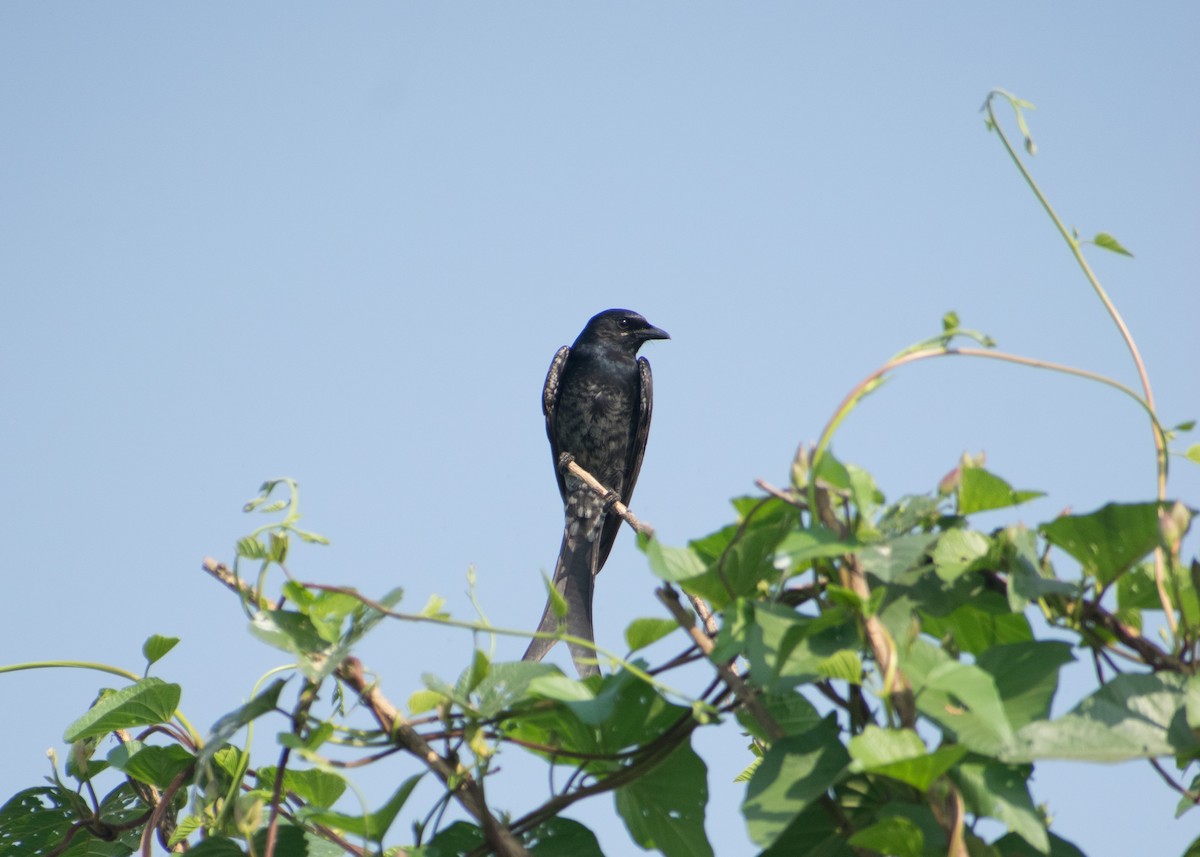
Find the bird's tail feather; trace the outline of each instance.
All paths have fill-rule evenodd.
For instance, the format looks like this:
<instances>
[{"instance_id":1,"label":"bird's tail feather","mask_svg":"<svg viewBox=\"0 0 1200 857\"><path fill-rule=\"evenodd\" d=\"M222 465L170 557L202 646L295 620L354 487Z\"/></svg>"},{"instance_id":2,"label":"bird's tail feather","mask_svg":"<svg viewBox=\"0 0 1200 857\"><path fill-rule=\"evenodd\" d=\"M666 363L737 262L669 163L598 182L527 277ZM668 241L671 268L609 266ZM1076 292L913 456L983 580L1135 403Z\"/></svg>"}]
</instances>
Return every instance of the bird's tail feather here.
<instances>
[{"instance_id":1,"label":"bird's tail feather","mask_svg":"<svg viewBox=\"0 0 1200 857\"><path fill-rule=\"evenodd\" d=\"M574 637L594 642L592 606L596 544L582 540L575 540L564 537L555 570L553 584L567 602L566 632ZM569 644L574 663L581 678L599 673L594 650L577 644ZM549 638L534 638L521 659L540 661L557 641ZM537 629L539 633L555 633L559 625L549 598Z\"/></svg>"}]
</instances>

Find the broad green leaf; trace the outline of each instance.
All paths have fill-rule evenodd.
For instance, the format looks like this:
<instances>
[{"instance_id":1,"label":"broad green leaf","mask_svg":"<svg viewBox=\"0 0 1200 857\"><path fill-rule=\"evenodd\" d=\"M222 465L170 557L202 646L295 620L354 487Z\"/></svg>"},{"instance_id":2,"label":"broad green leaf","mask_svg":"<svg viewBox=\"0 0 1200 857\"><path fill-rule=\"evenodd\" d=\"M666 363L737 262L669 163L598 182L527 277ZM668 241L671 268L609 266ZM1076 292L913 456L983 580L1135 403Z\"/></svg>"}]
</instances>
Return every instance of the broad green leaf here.
<instances>
[{"instance_id":1,"label":"broad green leaf","mask_svg":"<svg viewBox=\"0 0 1200 857\"><path fill-rule=\"evenodd\" d=\"M1044 492L1025 490L1014 490L1008 482L984 469L977 467L968 467L963 469L958 492L958 513L962 515L1014 506L1042 496Z\"/></svg>"},{"instance_id":2,"label":"broad green leaf","mask_svg":"<svg viewBox=\"0 0 1200 857\"><path fill-rule=\"evenodd\" d=\"M533 857L604 857L594 833L584 825L571 819L559 816L549 818L527 834L525 838L525 846Z\"/></svg>"},{"instance_id":3,"label":"broad green leaf","mask_svg":"<svg viewBox=\"0 0 1200 857\"><path fill-rule=\"evenodd\" d=\"M654 848L667 857L705 857L713 853L704 830L705 811L708 795L705 764L688 744L683 744L647 774L616 790L614 797L617 812L622 818L632 838L644 849Z\"/></svg>"},{"instance_id":4,"label":"broad green leaf","mask_svg":"<svg viewBox=\"0 0 1200 857\"><path fill-rule=\"evenodd\" d=\"M664 545L659 539L649 539L639 538L639 543L646 555L653 573L659 578L669 582L680 582L697 577L705 572L705 564L691 547L672 547Z\"/></svg>"},{"instance_id":5,"label":"broad green leaf","mask_svg":"<svg viewBox=\"0 0 1200 857\"><path fill-rule=\"evenodd\" d=\"M341 847L295 825L282 822L278 828L278 835L273 857L345 857L347 852ZM265 854L267 828L264 826L255 832L252 840L254 848L252 854L258 857Z\"/></svg>"},{"instance_id":6,"label":"broad green leaf","mask_svg":"<svg viewBox=\"0 0 1200 857\"><path fill-rule=\"evenodd\" d=\"M1038 857L1042 852L1035 850L1033 846L1017 835L1010 833L995 841L993 845L996 851L1006 857ZM1049 857L1086 857L1086 855L1073 844L1050 832L1049 837L1050 846Z\"/></svg>"},{"instance_id":7,"label":"broad green leaf","mask_svg":"<svg viewBox=\"0 0 1200 857\"><path fill-rule=\"evenodd\" d=\"M1094 237L1093 242L1096 246L1132 258L1133 254L1125 248L1111 235L1107 233L1101 232Z\"/></svg>"},{"instance_id":8,"label":"broad green leaf","mask_svg":"<svg viewBox=\"0 0 1200 857\"><path fill-rule=\"evenodd\" d=\"M332 806L345 791L346 781L339 775L319 769L308 769L302 770L287 768L284 773L284 789L288 792L293 792L314 808L327 808ZM278 769L275 765L257 769L258 787L269 792L274 788Z\"/></svg>"},{"instance_id":9,"label":"broad green leaf","mask_svg":"<svg viewBox=\"0 0 1200 857\"><path fill-rule=\"evenodd\" d=\"M901 816L893 816L884 819L877 823L854 833L848 840L851 845L894 857L922 857L925 853L925 841L923 832L915 823Z\"/></svg>"},{"instance_id":10,"label":"broad green leaf","mask_svg":"<svg viewBox=\"0 0 1200 857\"><path fill-rule=\"evenodd\" d=\"M925 495L909 495L901 498L885 510L878 523L879 530L886 536L897 536L910 533L914 530L931 525L941 514L941 504L938 498Z\"/></svg>"},{"instance_id":11,"label":"broad green leaf","mask_svg":"<svg viewBox=\"0 0 1200 857\"><path fill-rule=\"evenodd\" d=\"M1189 460L1200 465L1200 444L1193 444L1185 451L1184 456Z\"/></svg>"},{"instance_id":12,"label":"broad green leaf","mask_svg":"<svg viewBox=\"0 0 1200 857\"><path fill-rule=\"evenodd\" d=\"M1053 721L1038 720L1018 730L1014 744L999 755L1008 762L1027 762L1048 758L1112 762L1130 759L1190 754L1197 750L1197 740L1187 724L1185 680L1177 676L1161 674L1120 674L1083 701L1071 712Z\"/></svg>"},{"instance_id":13,"label":"broad green leaf","mask_svg":"<svg viewBox=\"0 0 1200 857\"><path fill-rule=\"evenodd\" d=\"M1041 854L1049 854L1050 844L1045 825L1038 813L1029 794L1027 783L1032 767L987 763L964 762L950 774L957 784L970 811L979 816L992 817L1004 823L1009 831L1020 836Z\"/></svg>"},{"instance_id":14,"label":"broad green leaf","mask_svg":"<svg viewBox=\"0 0 1200 857\"><path fill-rule=\"evenodd\" d=\"M856 646L858 642L857 630L849 615L840 615L835 611L829 611L818 617L805 616L784 605L761 603L753 609L751 622L743 626L745 655L750 666L750 674L755 686L774 691L786 690L808 680L820 678L820 662L840 651Z\"/></svg>"},{"instance_id":15,"label":"broad green leaf","mask_svg":"<svg viewBox=\"0 0 1200 857\"><path fill-rule=\"evenodd\" d=\"M920 638L914 641L900 663L913 685L917 706L921 711L956 736L959 742L976 752L991 756L1009 746L1013 739L1013 730L1009 723L995 682L991 675L979 667L951 660L945 653Z\"/></svg>"},{"instance_id":16,"label":"broad green leaf","mask_svg":"<svg viewBox=\"0 0 1200 857\"><path fill-rule=\"evenodd\" d=\"M818 726L822 719L820 714L810 701L799 693L792 691L786 691L779 693L766 693L759 696L759 703L786 735L793 735L808 731ZM765 725L758 722L752 714L743 706L738 706L736 713L738 722L752 735L762 741L769 742L771 737Z\"/></svg>"},{"instance_id":17,"label":"broad green leaf","mask_svg":"<svg viewBox=\"0 0 1200 857\"><path fill-rule=\"evenodd\" d=\"M374 812L363 815L348 815L327 810L302 813L303 819L335 828L354 835L364 837L374 842L382 842L383 838L423 775L418 774L404 781L384 805Z\"/></svg>"},{"instance_id":18,"label":"broad green leaf","mask_svg":"<svg viewBox=\"0 0 1200 857\"><path fill-rule=\"evenodd\" d=\"M127 744L118 745L106 756L109 764L141 782L165 789L177 775L195 762L195 756L177 743L165 746L147 745L132 741Z\"/></svg>"},{"instance_id":19,"label":"broad green leaf","mask_svg":"<svg viewBox=\"0 0 1200 857\"><path fill-rule=\"evenodd\" d=\"M459 857L480 848L485 842L482 830L477 826L464 821L458 821L441 830L430 842L418 852L409 851L410 856L415 853L421 857Z\"/></svg>"},{"instance_id":20,"label":"broad green leaf","mask_svg":"<svg viewBox=\"0 0 1200 857\"><path fill-rule=\"evenodd\" d=\"M163 723L171 719L176 711L181 695L180 685L167 683L155 677L148 677L129 686L103 696L89 711L69 726L64 735L64 740L70 742L103 735L116 730Z\"/></svg>"},{"instance_id":21,"label":"broad green leaf","mask_svg":"<svg viewBox=\"0 0 1200 857\"><path fill-rule=\"evenodd\" d=\"M1122 504L1110 503L1091 513L1079 515L1065 515L1041 526L1041 532L1048 541L1061 548L1079 561L1085 574L1105 585L1130 568L1160 544L1158 517L1159 503Z\"/></svg>"},{"instance_id":22,"label":"broad green leaf","mask_svg":"<svg viewBox=\"0 0 1200 857\"><path fill-rule=\"evenodd\" d=\"M800 855L811 855L815 857L859 857L857 853L847 844L845 836L837 821L824 805L815 803L794 818L771 847L761 852L760 857L796 857Z\"/></svg>"},{"instance_id":23,"label":"broad green leaf","mask_svg":"<svg viewBox=\"0 0 1200 857\"><path fill-rule=\"evenodd\" d=\"M920 533L909 535L898 536L863 548L858 553L862 568L886 582L895 581L899 576L919 565L937 536L933 534Z\"/></svg>"},{"instance_id":24,"label":"broad green leaf","mask_svg":"<svg viewBox=\"0 0 1200 857\"><path fill-rule=\"evenodd\" d=\"M493 717L512 706L527 695L532 681L540 677L559 674L558 669L549 664L519 661L493 664L487 674L475 687L473 692L476 703L476 708L482 717Z\"/></svg>"},{"instance_id":25,"label":"broad green leaf","mask_svg":"<svg viewBox=\"0 0 1200 857\"><path fill-rule=\"evenodd\" d=\"M794 565L803 565L815 559L832 558L853 553L862 546L856 542L840 540L832 530L820 526L811 528L794 529L786 534L778 544L776 550L779 555L787 558Z\"/></svg>"},{"instance_id":26,"label":"broad green leaf","mask_svg":"<svg viewBox=\"0 0 1200 857\"><path fill-rule=\"evenodd\" d=\"M935 638L952 640L954 645L961 651L977 655L994 645L1032 640L1033 636L1029 621L1022 615L1011 611L1004 597L991 591L980 591L945 617L931 615L922 611L921 616L924 631Z\"/></svg>"},{"instance_id":27,"label":"broad green leaf","mask_svg":"<svg viewBox=\"0 0 1200 857\"><path fill-rule=\"evenodd\" d=\"M826 720L818 727L804 733L775 741L767 751L750 781L742 808L750 839L766 849L776 842L798 816L844 776L851 758L839 739L839 729L835 721Z\"/></svg>"},{"instance_id":28,"label":"broad green leaf","mask_svg":"<svg viewBox=\"0 0 1200 857\"><path fill-rule=\"evenodd\" d=\"M245 857L245 853L234 840L221 836L210 836L194 847L190 848L187 853L191 857Z\"/></svg>"},{"instance_id":29,"label":"broad green leaf","mask_svg":"<svg viewBox=\"0 0 1200 857\"><path fill-rule=\"evenodd\" d=\"M329 646L329 641L323 638L309 618L301 613L288 610L264 610L256 613L251 623L250 629L252 634L261 640L283 651L303 657L310 654L325 651Z\"/></svg>"},{"instance_id":30,"label":"broad green leaf","mask_svg":"<svg viewBox=\"0 0 1200 857\"><path fill-rule=\"evenodd\" d=\"M630 623L625 630L625 638L628 648L631 653L639 650L667 636L679 628L678 624L674 620L661 618L639 618Z\"/></svg>"},{"instance_id":31,"label":"broad green leaf","mask_svg":"<svg viewBox=\"0 0 1200 857\"><path fill-rule=\"evenodd\" d=\"M1022 612L1030 603L1050 595L1075 595L1079 585L1057 579L1043 569L1043 564L1038 555L1038 547L1035 535L1020 525L1007 527L999 538L1003 558L1002 567L1008 574L1007 598L1012 612Z\"/></svg>"},{"instance_id":32,"label":"broad green leaf","mask_svg":"<svg viewBox=\"0 0 1200 857\"><path fill-rule=\"evenodd\" d=\"M76 814L65 802L55 787L42 786L24 790L14 794L0 809L0 846L15 857L35 857L50 853L53 848L62 842L76 819Z\"/></svg>"},{"instance_id":33,"label":"broad green leaf","mask_svg":"<svg viewBox=\"0 0 1200 857\"><path fill-rule=\"evenodd\" d=\"M981 533L973 530L951 529L942 534L932 552L931 557L936 573L942 580L950 582L969 571L984 567L991 551L991 541Z\"/></svg>"},{"instance_id":34,"label":"broad green leaf","mask_svg":"<svg viewBox=\"0 0 1200 857\"><path fill-rule=\"evenodd\" d=\"M1014 730L1028 723L1048 717L1052 701L1057 688L1058 673L1061 666L1074 660L1069 643L1055 641L1032 641L992 647L978 654L976 664L991 675L1000 694L1008 721Z\"/></svg>"},{"instance_id":35,"label":"broad green leaf","mask_svg":"<svg viewBox=\"0 0 1200 857\"><path fill-rule=\"evenodd\" d=\"M930 752L915 731L906 729L884 729L869 725L863 733L851 739L849 749L854 762L850 770L874 773L904 782L922 791L927 790L936 779L960 761L969 751L964 745L948 745Z\"/></svg>"},{"instance_id":36,"label":"broad green leaf","mask_svg":"<svg viewBox=\"0 0 1200 857\"><path fill-rule=\"evenodd\" d=\"M163 636L156 634L147 639L143 645L142 651L148 666L158 661L180 642L180 638Z\"/></svg>"},{"instance_id":37,"label":"broad green leaf","mask_svg":"<svg viewBox=\"0 0 1200 857\"><path fill-rule=\"evenodd\" d=\"M743 516L742 521L689 544L692 553L704 566L704 573L683 579L680 583L688 593L705 598L718 610L736 598L754 593L760 582L775 580L780 573L774 562L776 549L784 538L798 526L799 514L795 507L776 499L756 502Z\"/></svg>"}]
</instances>

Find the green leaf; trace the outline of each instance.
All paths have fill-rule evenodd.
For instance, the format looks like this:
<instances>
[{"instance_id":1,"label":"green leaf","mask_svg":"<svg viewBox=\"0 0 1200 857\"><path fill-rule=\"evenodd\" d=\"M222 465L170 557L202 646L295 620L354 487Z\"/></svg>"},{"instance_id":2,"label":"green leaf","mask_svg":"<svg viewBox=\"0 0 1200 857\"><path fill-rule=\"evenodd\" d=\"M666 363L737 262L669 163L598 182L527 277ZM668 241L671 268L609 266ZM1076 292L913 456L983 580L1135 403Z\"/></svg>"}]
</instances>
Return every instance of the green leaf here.
<instances>
[{"instance_id":1,"label":"green leaf","mask_svg":"<svg viewBox=\"0 0 1200 857\"><path fill-rule=\"evenodd\" d=\"M143 645L142 650L148 666L158 661L180 642L180 638L162 636L157 634L148 638Z\"/></svg>"},{"instance_id":2,"label":"green leaf","mask_svg":"<svg viewBox=\"0 0 1200 857\"><path fill-rule=\"evenodd\" d=\"M967 515L977 512L1011 507L1045 495L1043 492L1027 490L1018 491L1013 489L1008 482L984 469L977 467L968 467L963 469L958 490L958 514Z\"/></svg>"},{"instance_id":3,"label":"green leaf","mask_svg":"<svg viewBox=\"0 0 1200 857\"><path fill-rule=\"evenodd\" d=\"M785 605L762 603L748 606L748 615L731 633L743 635L743 648L750 667L750 676L755 686L774 691L787 690L803 682L821 677L821 662L841 651L855 647L858 641L857 630L849 614L833 610L816 617L802 615Z\"/></svg>"},{"instance_id":4,"label":"green leaf","mask_svg":"<svg viewBox=\"0 0 1200 857\"><path fill-rule=\"evenodd\" d=\"M1045 824L1033 804L1026 782L1032 770L1030 767L988 763L967 762L960 765L951 775L960 789L969 810L977 815L995 818L1005 824L1009 831L1020 836L1040 853L1049 854L1050 844Z\"/></svg>"},{"instance_id":5,"label":"green leaf","mask_svg":"<svg viewBox=\"0 0 1200 857\"><path fill-rule=\"evenodd\" d=\"M1036 857L1041 854L1022 838L1010 833L993 842L994 849L1005 857ZM1049 837L1050 844L1049 857L1086 857L1086 855L1073 844L1050 832Z\"/></svg>"},{"instance_id":6,"label":"green leaf","mask_svg":"<svg viewBox=\"0 0 1200 857\"><path fill-rule=\"evenodd\" d=\"M287 679L276 679L265 689L244 705L220 718L213 726L212 732L199 756L198 763L202 764L210 758L235 734L243 727L259 717L276 710L278 699Z\"/></svg>"},{"instance_id":7,"label":"green leaf","mask_svg":"<svg viewBox=\"0 0 1200 857\"><path fill-rule=\"evenodd\" d=\"M477 826L464 821L458 821L441 830L427 845L418 852L410 849L409 854L421 857L458 857L480 848L485 842L482 830Z\"/></svg>"},{"instance_id":8,"label":"green leaf","mask_svg":"<svg viewBox=\"0 0 1200 857\"><path fill-rule=\"evenodd\" d=\"M755 592L761 581L773 581L781 574L775 563L775 553L782 540L799 525L799 513L795 507L774 498L756 501L743 515L741 521L689 544L692 554L691 563L698 558L705 570L699 575L693 574L679 582L688 593L706 598L718 611L735 598Z\"/></svg>"},{"instance_id":9,"label":"green leaf","mask_svg":"<svg viewBox=\"0 0 1200 857\"><path fill-rule=\"evenodd\" d=\"M671 547L664 545L658 538L646 540L639 538L639 543L646 555L653 573L661 579L670 582L679 582L692 579L704 573L705 565L702 559L689 547Z\"/></svg>"},{"instance_id":10,"label":"green leaf","mask_svg":"<svg viewBox=\"0 0 1200 857\"><path fill-rule=\"evenodd\" d=\"M1117 604L1120 609L1153 610L1161 610L1162 606L1155 582L1153 568L1149 563L1141 563L1133 567L1117 580Z\"/></svg>"},{"instance_id":11,"label":"green leaf","mask_svg":"<svg viewBox=\"0 0 1200 857\"><path fill-rule=\"evenodd\" d=\"M89 711L69 726L64 735L64 740L70 742L103 735L116 730L163 723L171 719L176 711L181 695L180 685L167 683L155 677L148 677L134 684L103 696Z\"/></svg>"},{"instance_id":12,"label":"green leaf","mask_svg":"<svg viewBox=\"0 0 1200 857\"><path fill-rule=\"evenodd\" d=\"M1132 258L1133 254L1125 248L1111 235L1107 233L1101 232L1094 237L1093 242L1096 246Z\"/></svg>"},{"instance_id":13,"label":"green leaf","mask_svg":"<svg viewBox=\"0 0 1200 857\"><path fill-rule=\"evenodd\" d=\"M1058 673L1061 666L1074 660L1069 643L1054 641L1031 641L993 647L976 655L976 664L991 675L1002 700L1008 722L1015 729L1049 716L1052 700L1057 689Z\"/></svg>"},{"instance_id":14,"label":"green leaf","mask_svg":"<svg viewBox=\"0 0 1200 857\"><path fill-rule=\"evenodd\" d=\"M1033 636L1029 621L1021 614L1012 612L1004 597L997 593L985 590L972 594L967 602L954 609L948 616L942 617L921 610L923 630L935 638L952 641L955 647L961 651L977 655L994 645L1032 640Z\"/></svg>"},{"instance_id":15,"label":"green leaf","mask_svg":"<svg viewBox=\"0 0 1200 857\"><path fill-rule=\"evenodd\" d=\"M667 636L679 628L678 624L674 620L662 618L638 618L629 624L625 631L625 639L630 652L638 651Z\"/></svg>"},{"instance_id":16,"label":"green leaf","mask_svg":"<svg viewBox=\"0 0 1200 857\"><path fill-rule=\"evenodd\" d=\"M332 806L345 791L346 783L341 776L327 771L316 769L308 769L304 770L285 768L283 786L286 792L293 792L314 808L327 808ZM274 789L278 769L275 765L257 769L258 787L268 792Z\"/></svg>"},{"instance_id":17,"label":"green leaf","mask_svg":"<svg viewBox=\"0 0 1200 857\"><path fill-rule=\"evenodd\" d=\"M374 842L381 842L410 795L424 775L418 774L404 781L388 801L379 809L374 812L363 815L348 815L327 810L301 813L304 820L333 827L353 835L364 837Z\"/></svg>"},{"instance_id":18,"label":"green leaf","mask_svg":"<svg viewBox=\"0 0 1200 857\"><path fill-rule=\"evenodd\" d=\"M262 544L259 540L251 536L247 536L239 540L236 547L236 550L239 557L253 560L264 560L268 558L268 552L266 546Z\"/></svg>"},{"instance_id":19,"label":"green leaf","mask_svg":"<svg viewBox=\"0 0 1200 857\"><path fill-rule=\"evenodd\" d=\"M960 761L969 751L964 745L949 745L930 752L915 731L907 729L883 729L872 725L850 740L849 750L854 761L851 770L875 773L904 782L922 791L927 790L935 780Z\"/></svg>"},{"instance_id":20,"label":"green leaf","mask_svg":"<svg viewBox=\"0 0 1200 857\"><path fill-rule=\"evenodd\" d=\"M1041 526L1041 532L1048 541L1064 550L1080 563L1085 574L1096 578L1101 584L1106 584L1128 569L1160 544L1158 517L1160 504L1152 502L1135 504L1108 504L1093 512L1080 515L1065 515Z\"/></svg>"},{"instance_id":21,"label":"green leaf","mask_svg":"<svg viewBox=\"0 0 1200 857\"><path fill-rule=\"evenodd\" d=\"M839 739L839 728L834 720L826 720L818 727L804 733L775 741L763 756L763 760L750 781L742 808L750 838L764 848L771 846L798 816L825 793L827 789L841 781L851 758Z\"/></svg>"},{"instance_id":22,"label":"green leaf","mask_svg":"<svg viewBox=\"0 0 1200 857\"><path fill-rule=\"evenodd\" d=\"M845 649L819 661L816 666L817 672L822 678L845 681L851 684L861 685L863 677L863 666L857 651L850 649Z\"/></svg>"},{"instance_id":23,"label":"green leaf","mask_svg":"<svg viewBox=\"0 0 1200 857\"><path fill-rule=\"evenodd\" d=\"M62 842L76 819L75 815L54 787L42 786L20 791L11 797L0 809L0 846L15 857L35 857L46 854Z\"/></svg>"},{"instance_id":24,"label":"green leaf","mask_svg":"<svg viewBox=\"0 0 1200 857\"><path fill-rule=\"evenodd\" d=\"M1007 762L1027 762L1047 758L1113 762L1131 759L1190 754L1197 750L1197 740L1188 726L1184 680L1176 675L1161 674L1121 674L1083 701L1071 712L1053 721L1040 720L1028 724L1019 730L1012 746L999 755Z\"/></svg>"},{"instance_id":25,"label":"green leaf","mask_svg":"<svg viewBox=\"0 0 1200 857\"><path fill-rule=\"evenodd\" d=\"M824 527L794 529L786 534L776 547L777 554L788 559L792 564L797 566L809 563L814 559L831 558L853 553L861 547L857 542L840 540L834 532Z\"/></svg>"},{"instance_id":26,"label":"green leaf","mask_svg":"<svg viewBox=\"0 0 1200 857\"><path fill-rule=\"evenodd\" d=\"M1050 595L1075 595L1079 587L1075 584L1059 580L1049 571L1044 570L1042 562L1037 552L1038 547L1036 537L1021 525L1005 528L999 539L1003 560L1002 568L1008 572L1007 598L1013 612L1022 612L1029 603Z\"/></svg>"},{"instance_id":27,"label":"green leaf","mask_svg":"<svg viewBox=\"0 0 1200 857\"><path fill-rule=\"evenodd\" d=\"M1200 444L1194 444L1188 448L1184 454L1186 458L1195 463L1200 464Z\"/></svg>"},{"instance_id":28,"label":"green leaf","mask_svg":"<svg viewBox=\"0 0 1200 857\"><path fill-rule=\"evenodd\" d=\"M552 817L541 823L526 835L525 844L527 849L533 857L604 857L594 833L584 825L566 817Z\"/></svg>"},{"instance_id":29,"label":"green leaf","mask_svg":"<svg viewBox=\"0 0 1200 857\"><path fill-rule=\"evenodd\" d=\"M809 731L818 726L822 721L821 715L809 700L799 693L792 691L785 691L780 693L764 693L759 698L760 704L787 736ZM766 727L757 721L751 713L743 706L739 706L736 711L737 720L751 735L763 742L768 742L772 739Z\"/></svg>"},{"instance_id":30,"label":"green leaf","mask_svg":"<svg viewBox=\"0 0 1200 857\"><path fill-rule=\"evenodd\" d=\"M177 743L165 746L144 745L139 742L133 741L116 746L106 757L109 764L141 782L165 789L177 775L195 762L195 756Z\"/></svg>"},{"instance_id":31,"label":"green leaf","mask_svg":"<svg viewBox=\"0 0 1200 857\"><path fill-rule=\"evenodd\" d=\"M953 661L943 652L920 638L913 642L901 664L913 685L919 710L956 736L959 742L979 754L994 755L1011 744L1014 736L993 677L978 666Z\"/></svg>"},{"instance_id":32,"label":"green leaf","mask_svg":"<svg viewBox=\"0 0 1200 857\"><path fill-rule=\"evenodd\" d=\"M213 836L207 838L194 847L190 848L187 853L191 857L245 857L245 853L234 840L221 836Z\"/></svg>"},{"instance_id":33,"label":"green leaf","mask_svg":"<svg viewBox=\"0 0 1200 857\"><path fill-rule=\"evenodd\" d=\"M569 611L569 607L564 596L557 588L549 577L543 573L543 581L548 594L549 602L553 614L560 623L565 619Z\"/></svg>"},{"instance_id":34,"label":"green leaf","mask_svg":"<svg viewBox=\"0 0 1200 857\"><path fill-rule=\"evenodd\" d=\"M519 661L508 663L497 663L492 665L488 673L474 689L476 708L481 716L487 718L493 717L510 708L518 701L526 697L532 682L540 677L558 674L558 669L549 664Z\"/></svg>"},{"instance_id":35,"label":"green leaf","mask_svg":"<svg viewBox=\"0 0 1200 857\"><path fill-rule=\"evenodd\" d=\"M901 816L891 816L853 834L848 841L851 845L894 857L922 857L925 853L925 841L923 832L915 823Z\"/></svg>"},{"instance_id":36,"label":"green leaf","mask_svg":"<svg viewBox=\"0 0 1200 857\"><path fill-rule=\"evenodd\" d=\"M933 534L921 533L894 537L866 547L858 551L862 569L875 575L885 582L892 582L906 572L916 567L921 561L937 536Z\"/></svg>"},{"instance_id":37,"label":"green leaf","mask_svg":"<svg viewBox=\"0 0 1200 857\"><path fill-rule=\"evenodd\" d=\"M274 857L341 857L346 851L292 824L282 822L278 827ZM252 854L261 855L266 853L267 826L263 826L256 831L252 838L253 845Z\"/></svg>"},{"instance_id":38,"label":"green leaf","mask_svg":"<svg viewBox=\"0 0 1200 857\"><path fill-rule=\"evenodd\" d=\"M959 529L952 529L941 534L932 552L931 557L937 576L946 582L952 582L966 572L983 568L991 552L991 541L981 533L973 530Z\"/></svg>"},{"instance_id":39,"label":"green leaf","mask_svg":"<svg viewBox=\"0 0 1200 857\"><path fill-rule=\"evenodd\" d=\"M704 830L705 808L708 798L706 765L688 744L683 744L647 774L616 790L615 805L631 836L644 849L656 849L668 857L705 857L713 853Z\"/></svg>"}]
</instances>

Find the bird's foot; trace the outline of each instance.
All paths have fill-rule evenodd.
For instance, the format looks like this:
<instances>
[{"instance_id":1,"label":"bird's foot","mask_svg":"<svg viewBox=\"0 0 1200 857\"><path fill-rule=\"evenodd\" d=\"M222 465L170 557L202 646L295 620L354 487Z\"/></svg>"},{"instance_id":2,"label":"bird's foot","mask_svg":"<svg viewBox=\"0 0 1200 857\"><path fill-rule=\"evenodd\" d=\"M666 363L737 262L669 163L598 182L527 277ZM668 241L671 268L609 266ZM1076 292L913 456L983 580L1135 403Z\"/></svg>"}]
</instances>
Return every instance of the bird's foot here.
<instances>
[{"instance_id":1,"label":"bird's foot","mask_svg":"<svg viewBox=\"0 0 1200 857\"><path fill-rule=\"evenodd\" d=\"M610 489L605 492L602 499L604 512L607 512L611 510L615 504L622 502L618 493Z\"/></svg>"},{"instance_id":2,"label":"bird's foot","mask_svg":"<svg viewBox=\"0 0 1200 857\"><path fill-rule=\"evenodd\" d=\"M564 452L559 456L558 463L559 472L565 475L568 471L569 465L575 461L575 457L570 452Z\"/></svg>"}]
</instances>

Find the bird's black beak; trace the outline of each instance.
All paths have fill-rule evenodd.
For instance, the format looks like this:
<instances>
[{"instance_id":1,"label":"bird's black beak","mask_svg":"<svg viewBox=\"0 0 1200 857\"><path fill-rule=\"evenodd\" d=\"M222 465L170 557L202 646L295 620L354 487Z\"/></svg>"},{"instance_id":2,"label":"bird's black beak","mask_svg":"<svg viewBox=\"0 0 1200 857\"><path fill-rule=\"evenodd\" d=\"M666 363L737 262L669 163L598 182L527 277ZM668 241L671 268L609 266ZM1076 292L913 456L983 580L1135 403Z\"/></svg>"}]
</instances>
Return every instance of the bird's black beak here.
<instances>
[{"instance_id":1,"label":"bird's black beak","mask_svg":"<svg viewBox=\"0 0 1200 857\"><path fill-rule=\"evenodd\" d=\"M669 340L671 337L666 331L660 328L652 326L637 331L639 338L647 341L656 339Z\"/></svg>"}]
</instances>

